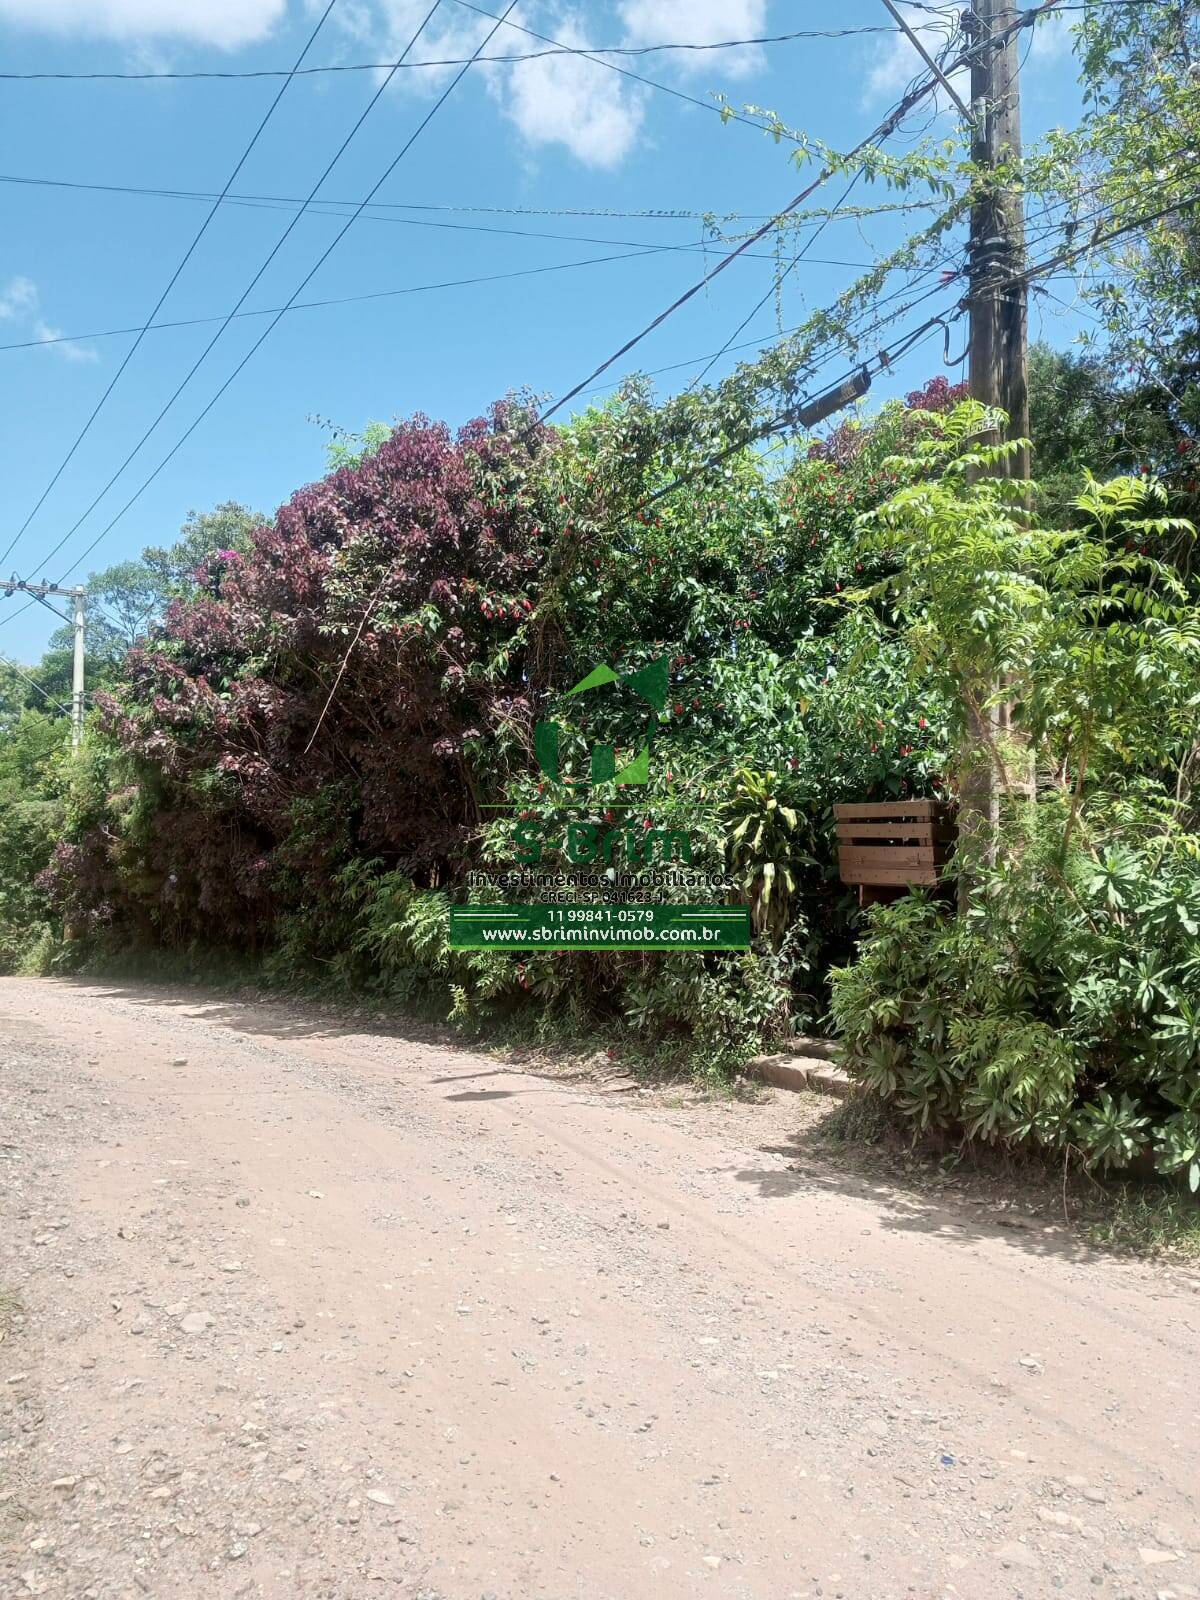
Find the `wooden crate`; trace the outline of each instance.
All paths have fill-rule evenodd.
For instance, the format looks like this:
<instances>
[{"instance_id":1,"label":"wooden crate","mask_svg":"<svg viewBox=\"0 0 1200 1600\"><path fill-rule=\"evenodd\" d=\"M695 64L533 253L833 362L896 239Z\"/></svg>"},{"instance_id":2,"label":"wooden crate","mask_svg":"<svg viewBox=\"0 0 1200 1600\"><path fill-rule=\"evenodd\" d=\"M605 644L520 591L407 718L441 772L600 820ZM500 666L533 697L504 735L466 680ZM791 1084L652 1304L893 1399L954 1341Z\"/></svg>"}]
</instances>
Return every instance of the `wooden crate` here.
<instances>
[{"instance_id":1,"label":"wooden crate","mask_svg":"<svg viewBox=\"0 0 1200 1600\"><path fill-rule=\"evenodd\" d=\"M858 887L860 903L893 897L915 886L934 886L941 882L943 870L951 856L956 833L953 810L946 802L931 800L906 801L835 805L840 877L844 883Z\"/></svg>"}]
</instances>

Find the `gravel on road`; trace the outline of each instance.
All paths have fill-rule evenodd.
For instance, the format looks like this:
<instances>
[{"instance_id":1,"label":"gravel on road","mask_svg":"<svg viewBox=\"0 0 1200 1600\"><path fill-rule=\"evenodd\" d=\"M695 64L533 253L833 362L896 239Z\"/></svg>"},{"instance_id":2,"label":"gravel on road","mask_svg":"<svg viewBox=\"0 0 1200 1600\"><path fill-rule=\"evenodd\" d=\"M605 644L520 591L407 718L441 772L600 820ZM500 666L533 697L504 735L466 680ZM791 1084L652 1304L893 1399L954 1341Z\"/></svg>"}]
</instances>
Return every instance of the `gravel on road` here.
<instances>
[{"instance_id":1,"label":"gravel on road","mask_svg":"<svg viewBox=\"0 0 1200 1600\"><path fill-rule=\"evenodd\" d=\"M102 1600L405 1596L405 1600L956 1600L1090 1596L1167 1600L1200 1595L1197 1441L1200 1285L1185 1272L1089 1252L1065 1226L906 1186L811 1140L807 1097L768 1092L758 1103L699 1101L511 1063L439 1035L286 1002L96 981L0 980L0 1595Z\"/></svg>"}]
</instances>

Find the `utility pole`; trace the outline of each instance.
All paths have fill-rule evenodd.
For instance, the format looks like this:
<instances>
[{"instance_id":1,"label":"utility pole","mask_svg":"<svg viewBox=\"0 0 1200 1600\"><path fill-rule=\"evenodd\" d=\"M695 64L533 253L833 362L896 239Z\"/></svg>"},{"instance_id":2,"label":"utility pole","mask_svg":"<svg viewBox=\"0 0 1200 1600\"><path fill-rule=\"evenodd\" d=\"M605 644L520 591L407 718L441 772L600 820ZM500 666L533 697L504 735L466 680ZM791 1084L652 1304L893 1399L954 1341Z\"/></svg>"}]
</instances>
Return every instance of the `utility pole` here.
<instances>
[{"instance_id":1,"label":"utility pole","mask_svg":"<svg viewBox=\"0 0 1200 1600\"><path fill-rule=\"evenodd\" d=\"M19 579L15 575L2 585L4 596L8 598L18 591L26 592L45 604L49 595L71 599L73 608L72 621L73 636L72 671L71 743L72 751L77 751L82 742L85 704L86 589L82 584L67 588L46 583L34 583Z\"/></svg>"},{"instance_id":2,"label":"utility pole","mask_svg":"<svg viewBox=\"0 0 1200 1600\"><path fill-rule=\"evenodd\" d=\"M70 590L73 603L73 655L72 678L72 749L77 751L82 741L85 706L84 674L85 664L85 603L86 591L83 585L76 585Z\"/></svg>"},{"instance_id":3,"label":"utility pole","mask_svg":"<svg viewBox=\"0 0 1200 1600\"><path fill-rule=\"evenodd\" d=\"M973 122L972 161L986 183L971 213L968 255L970 329L969 378L972 397L1007 413L1009 438L1028 438L1027 345L1028 331L1023 190L1015 186L988 184L987 174L1022 157L1018 47L1022 12L1010 0L976 0L964 19L972 45L971 92ZM1007 476L1029 478L1028 452L1023 449L1004 468Z\"/></svg>"},{"instance_id":4,"label":"utility pole","mask_svg":"<svg viewBox=\"0 0 1200 1600\"><path fill-rule=\"evenodd\" d=\"M1023 188L993 178L998 169L1017 163L1022 155L1019 85L1020 10L1009 0L976 0L964 19L971 48L972 159L980 189L971 213L968 245L969 379L971 397L1008 415L1007 438L1028 439L1027 341L1028 331ZM985 860L995 862L999 836L1001 790L1031 795L1034 788L1028 762L1016 757L1010 704L997 696L998 685L981 681L967 685L968 754L960 780L960 833L964 841L974 834L981 840ZM1024 446L995 470L1000 474L1020 481L1029 479L1029 449ZM964 873L959 882L960 907L969 900L970 882Z\"/></svg>"}]
</instances>

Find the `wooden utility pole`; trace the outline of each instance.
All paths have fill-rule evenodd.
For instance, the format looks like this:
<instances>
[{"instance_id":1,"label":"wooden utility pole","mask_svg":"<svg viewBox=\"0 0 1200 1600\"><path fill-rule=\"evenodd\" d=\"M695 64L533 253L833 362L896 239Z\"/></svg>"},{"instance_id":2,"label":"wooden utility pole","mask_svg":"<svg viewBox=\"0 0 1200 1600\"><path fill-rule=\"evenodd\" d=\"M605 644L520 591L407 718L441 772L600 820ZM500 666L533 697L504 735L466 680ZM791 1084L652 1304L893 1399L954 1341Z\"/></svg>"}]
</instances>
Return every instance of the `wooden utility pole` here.
<instances>
[{"instance_id":1,"label":"wooden utility pole","mask_svg":"<svg viewBox=\"0 0 1200 1600\"><path fill-rule=\"evenodd\" d=\"M1011 0L976 0L964 20L971 44L972 157L980 192L971 213L968 253L969 305L969 381L972 398L1008 414L1007 438L1028 439L1027 341L1028 331L1023 188L991 176L1019 160L1022 154L1019 88L1020 12ZM964 838L981 833L985 858L994 862L997 848L1001 789L1031 794L1034 787L1027 763L1015 759L1010 705L996 701L997 684L980 682L967 686L968 748L960 783L960 830ZM996 470L1011 478L1029 479L1029 450L1025 446ZM971 887L965 874L960 880L960 902L965 904Z\"/></svg>"},{"instance_id":2,"label":"wooden utility pole","mask_svg":"<svg viewBox=\"0 0 1200 1600\"><path fill-rule=\"evenodd\" d=\"M1021 12L1010 0L977 0L965 20L972 48L971 89L973 123L972 160L985 184L971 214L968 260L970 325L969 378L972 397L1007 413L1009 438L1027 438L1029 430L1027 379L1028 295L1025 279L1024 191L1010 184L990 185L986 175L1022 157L1018 68ZM1028 453L1024 450L1007 464L1008 476L1029 477Z\"/></svg>"}]
</instances>

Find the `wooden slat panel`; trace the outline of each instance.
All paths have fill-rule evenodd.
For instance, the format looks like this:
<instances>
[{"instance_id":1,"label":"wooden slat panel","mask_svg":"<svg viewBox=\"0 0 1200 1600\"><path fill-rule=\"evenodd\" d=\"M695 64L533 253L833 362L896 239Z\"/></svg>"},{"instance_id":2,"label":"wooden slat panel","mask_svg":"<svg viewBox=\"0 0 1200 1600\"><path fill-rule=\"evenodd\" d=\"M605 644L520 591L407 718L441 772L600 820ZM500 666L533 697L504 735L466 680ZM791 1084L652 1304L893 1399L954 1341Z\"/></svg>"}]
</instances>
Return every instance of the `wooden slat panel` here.
<instances>
[{"instance_id":1,"label":"wooden slat panel","mask_svg":"<svg viewBox=\"0 0 1200 1600\"><path fill-rule=\"evenodd\" d=\"M848 865L863 866L875 865L886 869L920 865L931 865L942 863L948 858L949 851L947 846L904 846L883 845L857 848L840 845L838 852L839 864L843 867Z\"/></svg>"},{"instance_id":2,"label":"wooden slat panel","mask_svg":"<svg viewBox=\"0 0 1200 1600\"><path fill-rule=\"evenodd\" d=\"M906 802L840 803L834 806L835 816L839 822L855 818L868 819L895 817L905 817L928 819L943 813L947 808L944 802L926 799Z\"/></svg>"},{"instance_id":3,"label":"wooden slat panel","mask_svg":"<svg viewBox=\"0 0 1200 1600\"><path fill-rule=\"evenodd\" d=\"M840 871L841 880L847 884L860 884L886 886L933 885L940 881L939 870L933 866L917 866L891 870L873 866L850 866Z\"/></svg>"},{"instance_id":4,"label":"wooden slat panel","mask_svg":"<svg viewBox=\"0 0 1200 1600\"><path fill-rule=\"evenodd\" d=\"M937 841L954 841L956 829L945 823L928 821L900 822L872 822L838 822L836 830L838 841L865 840L876 839L927 844Z\"/></svg>"}]
</instances>

